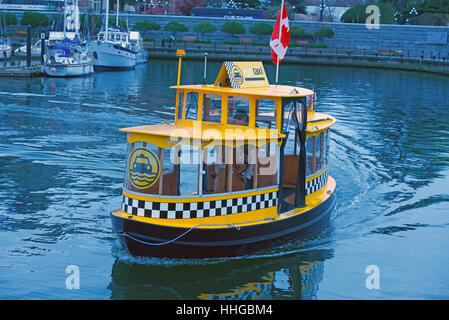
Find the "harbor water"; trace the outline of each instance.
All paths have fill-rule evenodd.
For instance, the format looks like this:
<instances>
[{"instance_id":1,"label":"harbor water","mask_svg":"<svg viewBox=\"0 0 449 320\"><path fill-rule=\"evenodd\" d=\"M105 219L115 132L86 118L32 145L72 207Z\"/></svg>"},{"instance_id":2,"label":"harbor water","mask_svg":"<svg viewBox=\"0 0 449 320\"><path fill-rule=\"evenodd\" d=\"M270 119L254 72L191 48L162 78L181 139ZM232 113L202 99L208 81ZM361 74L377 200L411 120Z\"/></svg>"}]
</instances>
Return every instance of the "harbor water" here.
<instances>
[{"instance_id":1,"label":"harbor water","mask_svg":"<svg viewBox=\"0 0 449 320\"><path fill-rule=\"evenodd\" d=\"M84 78L59 79L45 78L22 79L0 78L0 299L449 299L449 139L449 77L403 71L280 64L280 83L315 89L318 97L317 110L333 115L338 121L331 131L330 173L337 182L337 204L326 229L284 246L244 257L200 260L186 259L134 258L121 247L111 227L110 212L120 207L125 165L126 137L118 128L172 121L174 114L175 90L167 87L176 84L177 60L152 60L129 71L96 73ZM202 83L202 62L183 61L181 84ZM217 61L208 64L208 83L213 82L221 66ZM265 64L269 80L274 83L275 65ZM71 282L75 270L79 281Z\"/></svg>"}]
</instances>

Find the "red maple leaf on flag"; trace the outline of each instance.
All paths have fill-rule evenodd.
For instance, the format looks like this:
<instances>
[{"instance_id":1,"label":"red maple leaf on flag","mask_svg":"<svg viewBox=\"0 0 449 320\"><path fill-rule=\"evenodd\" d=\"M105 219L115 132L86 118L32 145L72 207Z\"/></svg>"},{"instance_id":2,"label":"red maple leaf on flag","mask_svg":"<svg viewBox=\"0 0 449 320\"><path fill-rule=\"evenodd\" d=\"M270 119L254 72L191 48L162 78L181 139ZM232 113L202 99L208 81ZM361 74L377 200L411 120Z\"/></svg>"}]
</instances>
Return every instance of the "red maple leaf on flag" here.
<instances>
[{"instance_id":1,"label":"red maple leaf on flag","mask_svg":"<svg viewBox=\"0 0 449 320\"><path fill-rule=\"evenodd\" d=\"M280 63L284 58L290 42L290 32L289 27L287 10L284 1L282 1L282 5L280 10L272 33L270 42L271 52L273 59L274 64Z\"/></svg>"}]
</instances>

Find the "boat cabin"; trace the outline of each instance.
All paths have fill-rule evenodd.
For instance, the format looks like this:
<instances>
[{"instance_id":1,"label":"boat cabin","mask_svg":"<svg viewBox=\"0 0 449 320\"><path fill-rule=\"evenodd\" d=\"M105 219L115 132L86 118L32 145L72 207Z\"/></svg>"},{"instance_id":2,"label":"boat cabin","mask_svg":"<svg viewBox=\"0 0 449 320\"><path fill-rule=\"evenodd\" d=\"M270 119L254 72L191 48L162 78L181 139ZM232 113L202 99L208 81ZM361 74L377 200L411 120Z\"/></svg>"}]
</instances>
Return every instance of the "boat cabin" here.
<instances>
[{"instance_id":1,"label":"boat cabin","mask_svg":"<svg viewBox=\"0 0 449 320\"><path fill-rule=\"evenodd\" d=\"M177 102L173 122L121 129L128 137L127 167L124 186L124 204L122 210L129 213L154 218L192 218L264 210L263 216L274 216L292 209L306 206L308 202L314 201L314 194L327 191L324 187L328 181L329 129L335 122L335 117L315 111L315 93L311 90L299 87L269 84L261 62L225 62L214 84L204 85L181 85L172 87L177 93ZM146 200L138 204L137 200Z\"/></svg>"}]
</instances>

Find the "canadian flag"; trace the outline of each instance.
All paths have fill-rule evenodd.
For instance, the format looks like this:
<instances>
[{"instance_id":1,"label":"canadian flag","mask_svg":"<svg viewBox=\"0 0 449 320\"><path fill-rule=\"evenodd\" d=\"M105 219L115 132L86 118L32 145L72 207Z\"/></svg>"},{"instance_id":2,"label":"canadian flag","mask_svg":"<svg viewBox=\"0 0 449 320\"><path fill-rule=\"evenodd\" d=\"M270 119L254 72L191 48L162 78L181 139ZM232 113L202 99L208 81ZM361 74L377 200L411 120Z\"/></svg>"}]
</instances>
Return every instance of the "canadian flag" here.
<instances>
[{"instance_id":1,"label":"canadian flag","mask_svg":"<svg viewBox=\"0 0 449 320\"><path fill-rule=\"evenodd\" d=\"M270 43L271 50L271 54L273 58L273 63L276 64L280 63L284 58L290 42L290 33L288 19L287 11L284 0L282 3L281 7L272 33Z\"/></svg>"}]
</instances>

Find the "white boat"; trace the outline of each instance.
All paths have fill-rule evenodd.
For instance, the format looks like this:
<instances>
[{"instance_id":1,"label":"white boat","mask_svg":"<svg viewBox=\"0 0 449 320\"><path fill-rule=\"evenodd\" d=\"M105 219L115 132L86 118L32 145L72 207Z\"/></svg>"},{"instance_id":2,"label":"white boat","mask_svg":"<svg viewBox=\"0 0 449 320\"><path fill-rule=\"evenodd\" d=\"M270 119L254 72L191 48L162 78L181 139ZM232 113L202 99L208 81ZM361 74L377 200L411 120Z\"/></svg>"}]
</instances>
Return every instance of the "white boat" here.
<instances>
[{"instance_id":1,"label":"white boat","mask_svg":"<svg viewBox=\"0 0 449 320\"><path fill-rule=\"evenodd\" d=\"M87 75L93 73L93 60L88 56L86 46L82 44L79 34L79 10L76 0L75 5L65 6L64 32L57 32L53 31L49 33L49 37L44 62L44 73L49 76L56 77L70 77ZM75 31L70 32L66 31L68 29L74 29Z\"/></svg>"},{"instance_id":2,"label":"white boat","mask_svg":"<svg viewBox=\"0 0 449 320\"><path fill-rule=\"evenodd\" d=\"M109 27L109 14L107 9L106 14L105 29L97 34L97 40L88 42L87 45L89 53L93 60L94 67L98 69L102 68L109 69L134 69L136 64L136 52L132 50L128 32L123 32L118 29L118 11L119 6L117 4L117 28L115 29ZM109 0L107 0L107 8L109 8Z\"/></svg>"},{"instance_id":3,"label":"white boat","mask_svg":"<svg viewBox=\"0 0 449 320\"><path fill-rule=\"evenodd\" d=\"M31 56L34 57L40 57L41 55L41 40L38 40L35 44L31 46ZM25 45L14 50L14 56L27 56L27 46Z\"/></svg>"},{"instance_id":4,"label":"white boat","mask_svg":"<svg viewBox=\"0 0 449 320\"><path fill-rule=\"evenodd\" d=\"M135 68L136 62L136 54L130 47L128 32L122 32L115 29L108 28L98 33L96 41L88 41L87 46L95 68L122 69L131 69Z\"/></svg>"},{"instance_id":5,"label":"white boat","mask_svg":"<svg viewBox=\"0 0 449 320\"><path fill-rule=\"evenodd\" d=\"M0 40L0 60L5 60L10 58L12 53L12 50L9 38L5 38L1 37Z\"/></svg>"},{"instance_id":6,"label":"white boat","mask_svg":"<svg viewBox=\"0 0 449 320\"><path fill-rule=\"evenodd\" d=\"M45 60L44 69L44 73L49 76L56 77L70 77L87 75L93 73L93 63L91 58L87 55L87 51L78 44L76 44L76 37L72 39L73 44L66 40L48 45Z\"/></svg>"},{"instance_id":7,"label":"white boat","mask_svg":"<svg viewBox=\"0 0 449 320\"><path fill-rule=\"evenodd\" d=\"M131 50L135 51L136 53L136 64L140 64L145 63L148 61L148 54L145 49L143 44L143 40L140 34L140 32L136 31L130 31L129 34L129 39L131 43Z\"/></svg>"}]
</instances>

